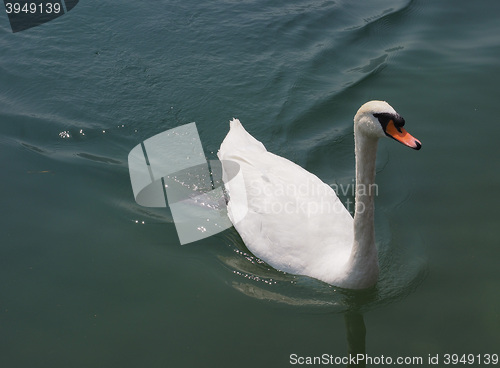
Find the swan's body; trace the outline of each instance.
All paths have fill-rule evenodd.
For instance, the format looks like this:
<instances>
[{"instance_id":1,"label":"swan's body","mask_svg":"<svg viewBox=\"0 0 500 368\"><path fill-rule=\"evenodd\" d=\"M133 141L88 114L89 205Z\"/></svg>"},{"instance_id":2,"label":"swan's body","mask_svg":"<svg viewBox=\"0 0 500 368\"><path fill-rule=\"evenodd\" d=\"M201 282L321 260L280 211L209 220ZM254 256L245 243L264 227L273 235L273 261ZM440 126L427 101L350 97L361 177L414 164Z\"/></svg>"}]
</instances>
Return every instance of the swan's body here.
<instances>
[{"instance_id":1,"label":"swan's body","mask_svg":"<svg viewBox=\"0 0 500 368\"><path fill-rule=\"evenodd\" d=\"M340 287L358 289L370 287L376 283L379 271L374 232L374 195L375 161L378 138L388 135L415 149L420 149L420 143L403 130L404 121L386 102L372 101L362 106L355 117L356 187L356 209L354 219L340 201L333 189L316 176L290 161L267 151L264 146L247 132L238 120L232 119L230 129L220 148L218 155L224 166L227 161L237 162L243 177L243 181L224 180L229 195L228 212L230 218L249 250L255 255L277 269L289 273L309 276ZM245 216L240 216L243 208L246 212Z\"/></svg>"}]
</instances>

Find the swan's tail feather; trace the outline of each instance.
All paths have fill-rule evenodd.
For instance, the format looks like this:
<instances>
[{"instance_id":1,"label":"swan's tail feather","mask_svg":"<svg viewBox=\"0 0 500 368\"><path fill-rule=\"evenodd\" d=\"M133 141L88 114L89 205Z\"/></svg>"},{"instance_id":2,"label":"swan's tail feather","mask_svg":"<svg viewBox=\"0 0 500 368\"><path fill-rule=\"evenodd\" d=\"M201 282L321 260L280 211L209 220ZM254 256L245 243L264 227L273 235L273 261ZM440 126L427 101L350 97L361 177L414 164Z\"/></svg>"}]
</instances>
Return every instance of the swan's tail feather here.
<instances>
[{"instance_id":1,"label":"swan's tail feather","mask_svg":"<svg viewBox=\"0 0 500 368\"><path fill-rule=\"evenodd\" d=\"M230 122L230 130L221 145L218 155L219 159L230 159L230 156L243 152L265 152L267 151L263 144L248 133L244 128L239 120L234 117Z\"/></svg>"}]
</instances>

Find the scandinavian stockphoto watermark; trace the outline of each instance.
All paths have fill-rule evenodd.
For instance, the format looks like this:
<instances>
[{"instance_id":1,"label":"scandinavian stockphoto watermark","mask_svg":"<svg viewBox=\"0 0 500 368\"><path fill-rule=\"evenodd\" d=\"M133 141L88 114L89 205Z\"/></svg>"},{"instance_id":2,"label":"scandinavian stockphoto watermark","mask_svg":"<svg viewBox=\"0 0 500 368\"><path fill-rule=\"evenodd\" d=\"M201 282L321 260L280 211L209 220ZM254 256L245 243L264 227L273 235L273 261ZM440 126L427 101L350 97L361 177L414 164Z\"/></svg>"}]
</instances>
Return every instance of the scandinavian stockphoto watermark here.
<instances>
[{"instance_id":1,"label":"scandinavian stockphoto watermark","mask_svg":"<svg viewBox=\"0 0 500 368\"><path fill-rule=\"evenodd\" d=\"M129 153L128 162L131 182L135 200L139 205L147 207L169 207L181 244L186 244L209 237L227 229L244 219L250 209L254 213L263 213L267 215L308 217L343 212L353 204L348 198L345 207L339 199L338 195L354 195L354 191L374 196L378 194L378 188L374 184L366 187L359 185L354 189L354 184L328 186L311 177L297 183L283 183L279 177L271 180L263 173L258 179L245 181L239 165L233 161L206 160L201 142L195 122L174 128L151 137L134 147ZM238 201L231 206L231 218L229 218L227 204L230 198L223 183L228 187L238 188ZM361 212L365 210L361 202L357 204L356 211Z\"/></svg>"},{"instance_id":2,"label":"scandinavian stockphoto watermark","mask_svg":"<svg viewBox=\"0 0 500 368\"><path fill-rule=\"evenodd\" d=\"M303 356L296 354L290 354L289 359L289 364L293 366L295 365L306 366L312 365L316 366L320 365L331 366L363 366L367 365L372 366L454 366L460 365L463 366L496 366L499 362L499 355L495 353L491 354L487 353L477 354L470 353L466 354L447 353L443 354L428 354L425 356L399 356L395 357L382 355L378 356L374 356L367 354L357 354L345 356L337 356L325 353L325 354L314 356Z\"/></svg>"},{"instance_id":3,"label":"scandinavian stockphoto watermark","mask_svg":"<svg viewBox=\"0 0 500 368\"><path fill-rule=\"evenodd\" d=\"M11 26L12 32L16 32L23 31L36 26L46 23L63 15L70 11L78 4L79 0L4 0L5 9Z\"/></svg>"},{"instance_id":4,"label":"scandinavian stockphoto watermark","mask_svg":"<svg viewBox=\"0 0 500 368\"><path fill-rule=\"evenodd\" d=\"M359 183L355 186L354 182L346 184L336 184L328 185L324 183L319 183L316 177L312 176L308 176L296 182L285 182L281 180L269 180L264 172L263 180L250 180L247 187L248 193L248 197L253 200L247 205L258 213L263 213L275 215L296 215L308 217L319 215L334 214L344 213L346 210L350 212L364 213L366 210L366 205L361 201L355 204L353 199L356 194L364 196L378 196L378 187L376 183L368 184ZM346 197L344 204L339 200L339 196Z\"/></svg>"},{"instance_id":5,"label":"scandinavian stockphoto watermark","mask_svg":"<svg viewBox=\"0 0 500 368\"><path fill-rule=\"evenodd\" d=\"M425 360L421 357L393 357L381 355L382 356L371 356L367 354L363 354L359 353L359 354L344 356L336 356L329 354L323 354L320 356L300 356L297 354L290 354L289 361L290 365L330 365L343 366L374 365L403 365L407 366L412 365L422 365Z\"/></svg>"}]
</instances>

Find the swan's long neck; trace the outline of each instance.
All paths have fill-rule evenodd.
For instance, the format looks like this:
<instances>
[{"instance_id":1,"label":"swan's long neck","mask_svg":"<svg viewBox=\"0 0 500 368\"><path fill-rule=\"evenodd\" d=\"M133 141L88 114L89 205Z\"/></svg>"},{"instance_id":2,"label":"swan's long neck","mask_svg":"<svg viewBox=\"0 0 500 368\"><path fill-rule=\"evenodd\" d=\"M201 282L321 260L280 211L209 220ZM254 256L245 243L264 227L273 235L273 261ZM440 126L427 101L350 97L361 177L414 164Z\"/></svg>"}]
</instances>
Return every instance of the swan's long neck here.
<instances>
[{"instance_id":1,"label":"swan's long neck","mask_svg":"<svg viewBox=\"0 0 500 368\"><path fill-rule=\"evenodd\" d=\"M361 132L355 127L355 145L356 167L356 194L355 196L356 206L354 218L354 241L349 262L350 269L352 273L349 277L355 282L362 283L366 285L357 284L358 287L367 287L373 285L376 281L378 277L378 264L377 251L375 245L374 218L374 198L377 193L377 188L375 184L375 172L376 154L378 138L369 137Z\"/></svg>"}]
</instances>

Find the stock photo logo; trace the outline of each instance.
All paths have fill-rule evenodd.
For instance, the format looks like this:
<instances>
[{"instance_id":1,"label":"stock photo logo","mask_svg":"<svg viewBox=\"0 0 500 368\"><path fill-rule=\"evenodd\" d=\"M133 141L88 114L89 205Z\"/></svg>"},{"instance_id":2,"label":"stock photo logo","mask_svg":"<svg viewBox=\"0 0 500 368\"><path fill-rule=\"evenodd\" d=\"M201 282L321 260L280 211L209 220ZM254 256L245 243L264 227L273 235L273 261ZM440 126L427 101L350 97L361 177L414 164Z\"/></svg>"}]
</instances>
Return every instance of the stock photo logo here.
<instances>
[{"instance_id":1,"label":"stock photo logo","mask_svg":"<svg viewBox=\"0 0 500 368\"><path fill-rule=\"evenodd\" d=\"M209 237L233 226L227 211L227 200L223 185L223 178L225 183L232 182L238 185L244 185L242 174L237 163L230 161L207 160L204 153L195 122L165 131L147 139L136 146L129 152L128 161L131 184L135 200L140 205L146 207L169 207L172 215L181 244L186 244ZM248 208L241 208L232 212L232 221L239 222L246 214Z\"/></svg>"},{"instance_id":2,"label":"stock photo logo","mask_svg":"<svg viewBox=\"0 0 500 368\"><path fill-rule=\"evenodd\" d=\"M39 25L46 23L63 15L70 11L78 4L79 0L26 0L14 1L4 0L4 3L6 11L11 27L13 33L26 30Z\"/></svg>"}]
</instances>

